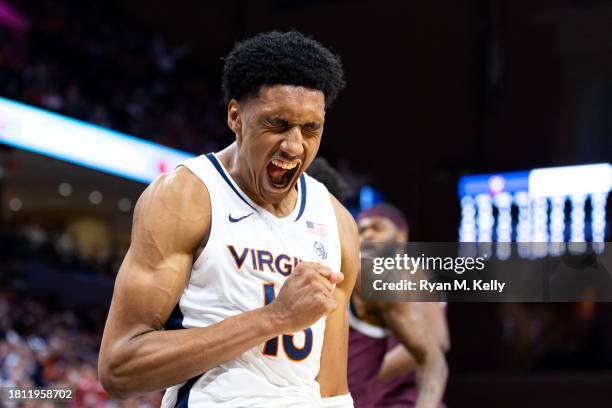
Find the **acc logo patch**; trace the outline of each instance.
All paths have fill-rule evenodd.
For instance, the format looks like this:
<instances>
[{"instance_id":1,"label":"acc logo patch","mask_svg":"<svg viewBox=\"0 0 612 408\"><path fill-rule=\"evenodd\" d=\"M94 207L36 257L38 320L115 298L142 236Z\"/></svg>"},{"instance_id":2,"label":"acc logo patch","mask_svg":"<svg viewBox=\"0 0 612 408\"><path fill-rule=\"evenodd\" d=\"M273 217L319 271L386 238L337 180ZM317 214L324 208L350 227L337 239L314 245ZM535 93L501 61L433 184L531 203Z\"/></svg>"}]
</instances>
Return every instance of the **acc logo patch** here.
<instances>
[{"instance_id":1,"label":"acc logo patch","mask_svg":"<svg viewBox=\"0 0 612 408\"><path fill-rule=\"evenodd\" d=\"M320 259L325 260L327 257L327 253L324 245L320 242L316 241L314 244L314 247L316 254Z\"/></svg>"}]
</instances>

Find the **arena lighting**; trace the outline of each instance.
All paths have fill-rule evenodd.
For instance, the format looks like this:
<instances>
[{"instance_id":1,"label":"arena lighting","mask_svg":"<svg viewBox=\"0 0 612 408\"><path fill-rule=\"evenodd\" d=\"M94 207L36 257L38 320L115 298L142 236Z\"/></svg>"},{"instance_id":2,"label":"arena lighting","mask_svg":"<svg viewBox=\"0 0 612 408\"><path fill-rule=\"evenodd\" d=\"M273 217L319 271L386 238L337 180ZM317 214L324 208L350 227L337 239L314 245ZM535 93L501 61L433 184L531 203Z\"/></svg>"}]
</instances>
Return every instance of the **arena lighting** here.
<instances>
[{"instance_id":1,"label":"arena lighting","mask_svg":"<svg viewBox=\"0 0 612 408\"><path fill-rule=\"evenodd\" d=\"M525 200L525 195L528 189L529 172L508 172L495 174L464 176L459 180L459 194L461 206L461 222L459 230L459 241L464 242L512 242L512 221L511 214L512 204L517 205ZM502 258L506 258L505 247L499 247L503 253L497 253ZM497 223L493 212L493 208L497 208ZM524 208L520 214L524 220ZM520 235L522 239L524 234Z\"/></svg>"},{"instance_id":2,"label":"arena lighting","mask_svg":"<svg viewBox=\"0 0 612 408\"><path fill-rule=\"evenodd\" d=\"M193 156L187 153L94 125L0 97L0 142L12 146L140 182L149 183L160 174L173 168L179 163Z\"/></svg>"},{"instance_id":3,"label":"arena lighting","mask_svg":"<svg viewBox=\"0 0 612 408\"><path fill-rule=\"evenodd\" d=\"M17 211L21 210L23 206L23 203L21 199L17 198L11 198L9 202L9 207L11 210L16 212Z\"/></svg>"},{"instance_id":4,"label":"arena lighting","mask_svg":"<svg viewBox=\"0 0 612 408\"><path fill-rule=\"evenodd\" d=\"M612 187L612 167L609 163L597 164L535 169L529 173L529 192L532 197L549 197L586 195L600 193L608 193Z\"/></svg>"},{"instance_id":5,"label":"arena lighting","mask_svg":"<svg viewBox=\"0 0 612 408\"><path fill-rule=\"evenodd\" d=\"M91 191L89 195L89 201L93 204L97 205L100 204L103 200L103 196L101 192L96 190L92 191Z\"/></svg>"},{"instance_id":6,"label":"arena lighting","mask_svg":"<svg viewBox=\"0 0 612 408\"><path fill-rule=\"evenodd\" d=\"M364 185L360 190L359 195L359 206L360 210L364 210L384 201L384 197L382 193L368 185Z\"/></svg>"},{"instance_id":7,"label":"arena lighting","mask_svg":"<svg viewBox=\"0 0 612 408\"><path fill-rule=\"evenodd\" d=\"M58 187L58 192L61 196L66 197L70 196L71 195L73 190L72 185L66 182L62 182Z\"/></svg>"},{"instance_id":8,"label":"arena lighting","mask_svg":"<svg viewBox=\"0 0 612 408\"><path fill-rule=\"evenodd\" d=\"M118 207L120 211L125 212L129 211L132 207L132 203L129 199L125 198L121 198L118 202Z\"/></svg>"},{"instance_id":9,"label":"arena lighting","mask_svg":"<svg viewBox=\"0 0 612 408\"><path fill-rule=\"evenodd\" d=\"M567 250L582 252L587 248L586 242L604 243L607 196L612 189L612 164L598 164L535 169L530 171L467 176L461 178L459 182L459 197L461 205L461 220L458 239L462 242L492 242L505 243L513 240L520 243L545 242L549 245L537 246L518 246L519 256L528 257L559 256ZM497 252L499 259L505 259L511 254ZM596 251L602 250L602 245L592 245ZM577 243L568 247L565 242Z\"/></svg>"}]
</instances>

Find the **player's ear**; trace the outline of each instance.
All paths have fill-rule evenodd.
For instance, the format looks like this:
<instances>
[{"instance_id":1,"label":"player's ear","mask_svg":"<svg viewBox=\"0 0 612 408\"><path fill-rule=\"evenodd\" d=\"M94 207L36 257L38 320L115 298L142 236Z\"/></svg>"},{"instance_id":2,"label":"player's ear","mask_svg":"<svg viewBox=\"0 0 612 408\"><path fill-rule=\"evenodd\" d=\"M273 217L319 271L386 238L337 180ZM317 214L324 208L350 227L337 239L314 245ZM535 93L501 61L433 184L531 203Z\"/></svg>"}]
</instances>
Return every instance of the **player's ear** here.
<instances>
[{"instance_id":1,"label":"player's ear","mask_svg":"<svg viewBox=\"0 0 612 408\"><path fill-rule=\"evenodd\" d=\"M233 98L228 104L227 119L227 123L230 128L235 134L237 138L241 137L242 123L240 112L240 106L238 102Z\"/></svg>"}]
</instances>

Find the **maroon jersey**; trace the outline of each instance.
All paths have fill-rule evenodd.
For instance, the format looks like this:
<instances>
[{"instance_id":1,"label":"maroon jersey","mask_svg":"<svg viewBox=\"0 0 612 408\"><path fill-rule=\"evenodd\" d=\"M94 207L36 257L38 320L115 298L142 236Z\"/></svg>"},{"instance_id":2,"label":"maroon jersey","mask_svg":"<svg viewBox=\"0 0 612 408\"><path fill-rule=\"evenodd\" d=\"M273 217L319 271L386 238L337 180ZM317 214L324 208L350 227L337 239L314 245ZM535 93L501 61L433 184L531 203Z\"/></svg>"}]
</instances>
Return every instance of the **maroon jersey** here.
<instances>
[{"instance_id":1,"label":"maroon jersey","mask_svg":"<svg viewBox=\"0 0 612 408\"><path fill-rule=\"evenodd\" d=\"M348 383L350 392L354 402L355 408L372 408L377 407L381 396L380 390L378 388L380 384L376 381L376 377L379 371L381 363L387 348L387 337L378 338L368 336L350 326L349 331L348 364Z\"/></svg>"},{"instance_id":2,"label":"maroon jersey","mask_svg":"<svg viewBox=\"0 0 612 408\"><path fill-rule=\"evenodd\" d=\"M394 337L389 335L386 330L366 323L356 318L350 311L349 318L348 379L349 388L356 408L410 408L416 405L418 394L415 372L406 374L392 380L383 382L376 378L381 366L385 353L391 350L401 343ZM444 404L440 404L440 408L444 408Z\"/></svg>"}]
</instances>

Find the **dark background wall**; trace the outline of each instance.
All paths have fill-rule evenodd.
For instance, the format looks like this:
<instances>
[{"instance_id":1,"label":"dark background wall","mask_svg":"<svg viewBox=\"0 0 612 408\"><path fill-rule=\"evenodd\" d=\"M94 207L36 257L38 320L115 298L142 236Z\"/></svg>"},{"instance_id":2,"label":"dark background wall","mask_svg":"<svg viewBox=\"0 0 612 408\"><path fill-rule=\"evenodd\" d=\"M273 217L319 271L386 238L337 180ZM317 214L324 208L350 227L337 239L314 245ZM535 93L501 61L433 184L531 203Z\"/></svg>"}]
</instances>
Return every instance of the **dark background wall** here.
<instances>
[{"instance_id":1,"label":"dark background wall","mask_svg":"<svg viewBox=\"0 0 612 408\"><path fill-rule=\"evenodd\" d=\"M413 239L424 241L456 240L458 213L455 182L464 173L531 169L535 167L602 161L612 156L612 143L607 142L610 120L605 118L609 107L608 59L611 7L600 1L506 1L502 0L409 2L389 0L379 1L291 1L277 0L231 1L215 5L204 5L185 0L174 2L170 9L165 2L132 0L125 7L126 14L147 21L158 29L168 31L176 38L191 38L209 57L218 76L222 59L235 40L261 31L296 29L312 35L342 56L349 85L329 113L321 153L337 165L348 163L352 170L363 175L390 200L406 210L412 225Z\"/></svg>"}]
</instances>

